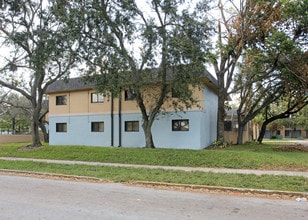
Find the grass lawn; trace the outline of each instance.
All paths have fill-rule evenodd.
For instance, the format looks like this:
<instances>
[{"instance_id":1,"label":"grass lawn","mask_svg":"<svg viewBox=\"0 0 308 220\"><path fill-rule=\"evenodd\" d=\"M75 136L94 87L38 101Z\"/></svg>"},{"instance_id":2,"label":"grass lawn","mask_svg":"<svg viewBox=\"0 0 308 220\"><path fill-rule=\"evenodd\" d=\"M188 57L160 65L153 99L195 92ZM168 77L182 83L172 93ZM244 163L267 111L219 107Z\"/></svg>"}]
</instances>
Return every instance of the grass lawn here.
<instances>
[{"instance_id":1,"label":"grass lawn","mask_svg":"<svg viewBox=\"0 0 308 220\"><path fill-rule=\"evenodd\" d=\"M266 169L283 170L308 171L308 152L287 152L275 150L282 144L270 142L261 145L257 144L248 144L239 146L235 146L227 149L193 150L157 149L116 148L73 146L50 146L46 145L39 149L35 149L21 150L20 147L27 144L4 144L0 145L0 157L14 157L41 158L63 160L93 161L98 162L124 163L157 165L180 166L203 167L217 167L251 169ZM301 177L273 176L267 175L258 176L254 175L232 174L223 174L211 173L178 171L155 169L115 167L77 165L66 165L19 161L8 161L0 160L0 169L9 169L67 174L96 177L108 180L124 182L141 180L163 182L218 186L281 190L295 191L304 192L308 192L308 179Z\"/></svg>"},{"instance_id":2,"label":"grass lawn","mask_svg":"<svg viewBox=\"0 0 308 220\"><path fill-rule=\"evenodd\" d=\"M81 146L50 146L46 145L40 149L20 150L20 147L27 144L4 144L0 145L0 157L15 157L38 158L64 160L73 160L84 161L105 162L131 164L142 164L157 165L180 166L203 167L220 167L242 169L260 169L285 170L308 171L308 152L292 152L274 151L281 144L277 143L266 143L261 145L257 144L249 144L237 146L225 149L197 150L156 149L134 148L89 147Z\"/></svg>"}]
</instances>

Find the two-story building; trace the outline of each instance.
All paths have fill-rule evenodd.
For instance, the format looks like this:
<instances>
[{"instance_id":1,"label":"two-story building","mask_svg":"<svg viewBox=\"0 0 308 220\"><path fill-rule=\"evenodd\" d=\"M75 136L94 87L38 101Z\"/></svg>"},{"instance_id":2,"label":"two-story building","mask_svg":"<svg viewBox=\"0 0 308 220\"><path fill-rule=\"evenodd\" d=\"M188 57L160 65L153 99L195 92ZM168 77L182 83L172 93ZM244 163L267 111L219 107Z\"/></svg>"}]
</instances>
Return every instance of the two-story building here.
<instances>
[{"instance_id":1,"label":"two-story building","mask_svg":"<svg viewBox=\"0 0 308 220\"><path fill-rule=\"evenodd\" d=\"M93 84L89 83L85 83L79 78L72 78L67 81L59 80L49 86L46 93L49 95L49 135L50 145L71 145L104 146L145 147L145 142L144 133L142 129L142 116L136 102L126 90L122 91L121 98L115 98L96 92ZM209 74L202 79L202 87L194 90L194 95L198 101L198 105L192 107L184 112L177 112L172 109L168 103L163 104L165 111L157 117L152 127L152 133L155 146L159 148L201 149L208 146L216 139L217 129L217 104L218 102L216 80Z\"/></svg>"}]
</instances>

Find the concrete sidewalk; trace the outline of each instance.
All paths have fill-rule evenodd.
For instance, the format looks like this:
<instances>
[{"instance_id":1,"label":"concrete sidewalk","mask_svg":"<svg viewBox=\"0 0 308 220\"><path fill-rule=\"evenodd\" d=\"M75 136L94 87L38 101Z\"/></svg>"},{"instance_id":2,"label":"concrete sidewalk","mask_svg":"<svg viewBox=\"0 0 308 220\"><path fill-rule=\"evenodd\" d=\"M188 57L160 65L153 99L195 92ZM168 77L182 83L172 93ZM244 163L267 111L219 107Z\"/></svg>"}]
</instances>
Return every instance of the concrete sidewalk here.
<instances>
[{"instance_id":1,"label":"concrete sidewalk","mask_svg":"<svg viewBox=\"0 0 308 220\"><path fill-rule=\"evenodd\" d=\"M249 174L262 175L273 175L296 176L300 176L308 178L308 172L283 171L273 170L261 170L239 169L217 168L192 167L188 167L168 166L146 165L128 164L111 163L93 162L78 161L60 160L41 159L27 158L4 157L0 157L0 160L15 161L25 161L42 162L46 163L65 164L69 164L73 165L76 164L80 165L101 166L111 166L122 167L145 168L153 169L176 170L180 170L189 172L198 171L204 172L223 173Z\"/></svg>"}]
</instances>

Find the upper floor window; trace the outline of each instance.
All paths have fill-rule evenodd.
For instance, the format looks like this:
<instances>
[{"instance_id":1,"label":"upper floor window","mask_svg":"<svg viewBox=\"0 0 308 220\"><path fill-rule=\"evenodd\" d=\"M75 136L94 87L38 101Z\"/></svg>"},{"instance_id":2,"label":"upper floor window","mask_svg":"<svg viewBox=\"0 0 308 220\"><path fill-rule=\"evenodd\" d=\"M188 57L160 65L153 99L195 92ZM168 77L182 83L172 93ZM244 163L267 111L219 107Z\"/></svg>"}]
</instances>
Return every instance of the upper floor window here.
<instances>
[{"instance_id":1,"label":"upper floor window","mask_svg":"<svg viewBox=\"0 0 308 220\"><path fill-rule=\"evenodd\" d=\"M104 132L104 122L91 122L91 131L94 132Z\"/></svg>"},{"instance_id":2,"label":"upper floor window","mask_svg":"<svg viewBox=\"0 0 308 220\"><path fill-rule=\"evenodd\" d=\"M125 95L124 93L125 97L125 101L130 100L134 100L136 96L134 92L135 91L130 90L126 90L124 91Z\"/></svg>"},{"instance_id":3,"label":"upper floor window","mask_svg":"<svg viewBox=\"0 0 308 220\"><path fill-rule=\"evenodd\" d=\"M104 102L104 97L103 93L91 93L91 103L100 103Z\"/></svg>"},{"instance_id":4,"label":"upper floor window","mask_svg":"<svg viewBox=\"0 0 308 220\"><path fill-rule=\"evenodd\" d=\"M189 131L189 120L187 119L183 119L179 120L172 120L172 131Z\"/></svg>"},{"instance_id":5,"label":"upper floor window","mask_svg":"<svg viewBox=\"0 0 308 220\"><path fill-rule=\"evenodd\" d=\"M67 103L67 96L66 95L62 95L60 96L56 96L56 105L66 105Z\"/></svg>"}]
</instances>

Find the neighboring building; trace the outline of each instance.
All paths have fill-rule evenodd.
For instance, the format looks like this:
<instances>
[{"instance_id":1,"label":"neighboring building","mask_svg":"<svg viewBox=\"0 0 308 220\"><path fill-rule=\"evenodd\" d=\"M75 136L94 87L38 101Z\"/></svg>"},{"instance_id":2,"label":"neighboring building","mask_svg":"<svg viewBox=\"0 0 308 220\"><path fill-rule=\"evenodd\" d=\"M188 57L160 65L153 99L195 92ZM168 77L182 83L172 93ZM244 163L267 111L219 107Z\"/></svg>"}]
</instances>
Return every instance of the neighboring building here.
<instances>
[{"instance_id":1,"label":"neighboring building","mask_svg":"<svg viewBox=\"0 0 308 220\"><path fill-rule=\"evenodd\" d=\"M300 127L280 126L279 128L266 130L265 137L266 138L304 138L308 138L308 130L306 130Z\"/></svg>"},{"instance_id":2,"label":"neighboring building","mask_svg":"<svg viewBox=\"0 0 308 220\"><path fill-rule=\"evenodd\" d=\"M281 125L279 126L275 123L266 127L267 129L264 138L268 139L277 138L279 139L284 138L308 138L308 130L299 127L285 126ZM237 110L233 109L226 110L226 116L224 124L224 140L230 143L235 144L237 143L238 131L238 119ZM257 140L259 136L261 128L260 124L251 121L244 127L243 138L243 143L254 140Z\"/></svg>"},{"instance_id":3,"label":"neighboring building","mask_svg":"<svg viewBox=\"0 0 308 220\"><path fill-rule=\"evenodd\" d=\"M224 123L224 140L228 142L233 144L237 144L238 132L238 119L237 110L233 109L230 109L226 111L226 115ZM254 138L256 137L253 132L251 122L250 122L244 127L243 136L243 143L250 141Z\"/></svg>"},{"instance_id":4,"label":"neighboring building","mask_svg":"<svg viewBox=\"0 0 308 220\"><path fill-rule=\"evenodd\" d=\"M84 84L80 78L73 78L66 82L62 80L57 81L49 86L46 93L49 95L49 133L50 145L72 145L105 146L145 147L145 140L142 126L142 115L136 103L127 91L122 91L122 99L107 97L102 94L96 93L93 84ZM194 95L198 98L200 107L195 106L182 112L175 112L172 108L168 107L168 102L164 106L167 112L159 115L153 124L152 129L153 139L156 147L163 148L200 149L208 146L216 139L217 121L217 107L218 103L217 88L215 84L216 80L209 75L206 77L202 78L203 86L202 90L196 90Z\"/></svg>"},{"instance_id":5,"label":"neighboring building","mask_svg":"<svg viewBox=\"0 0 308 220\"><path fill-rule=\"evenodd\" d=\"M300 127L296 127L291 125L287 126L279 125L277 123L273 123L268 125L264 137L266 139L271 139L275 138L279 139L286 138L296 138L300 139L304 138L308 138L308 130L304 129ZM237 109L226 110L226 114L224 130L224 140L231 143L235 144L237 143L238 129L238 120ZM257 123L250 120L244 128L243 137L243 143L248 141L257 140L260 134L262 124Z\"/></svg>"}]
</instances>

